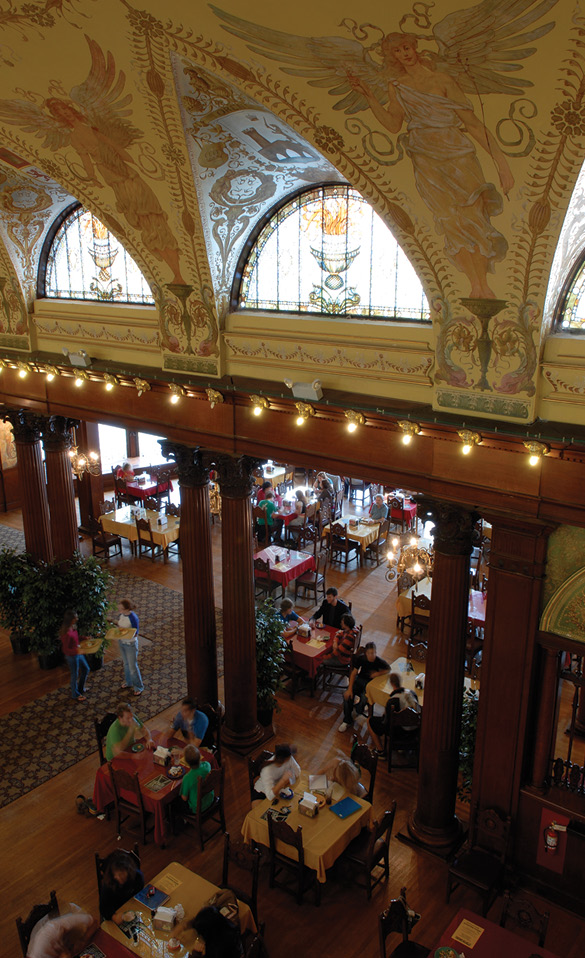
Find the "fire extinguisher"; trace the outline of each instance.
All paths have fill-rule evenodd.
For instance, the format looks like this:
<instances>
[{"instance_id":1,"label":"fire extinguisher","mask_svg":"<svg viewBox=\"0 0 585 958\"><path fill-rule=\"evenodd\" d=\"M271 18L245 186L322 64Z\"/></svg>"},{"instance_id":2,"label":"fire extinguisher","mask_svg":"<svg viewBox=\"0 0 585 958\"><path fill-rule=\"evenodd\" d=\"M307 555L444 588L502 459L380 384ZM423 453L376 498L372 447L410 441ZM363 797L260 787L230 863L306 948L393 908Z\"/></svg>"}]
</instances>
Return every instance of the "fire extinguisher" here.
<instances>
[{"instance_id":1,"label":"fire extinguisher","mask_svg":"<svg viewBox=\"0 0 585 958\"><path fill-rule=\"evenodd\" d=\"M554 854L557 851L559 839L556 822L552 821L544 830L544 836L545 852Z\"/></svg>"}]
</instances>

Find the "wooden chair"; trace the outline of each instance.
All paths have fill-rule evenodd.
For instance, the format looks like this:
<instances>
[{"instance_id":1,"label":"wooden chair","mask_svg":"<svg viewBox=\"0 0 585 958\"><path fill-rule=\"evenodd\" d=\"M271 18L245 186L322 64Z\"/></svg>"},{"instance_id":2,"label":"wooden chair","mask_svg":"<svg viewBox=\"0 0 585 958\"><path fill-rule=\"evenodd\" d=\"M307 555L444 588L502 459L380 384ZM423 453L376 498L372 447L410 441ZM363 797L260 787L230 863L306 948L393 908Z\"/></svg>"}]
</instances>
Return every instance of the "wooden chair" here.
<instances>
[{"instance_id":1,"label":"wooden chair","mask_svg":"<svg viewBox=\"0 0 585 958\"><path fill-rule=\"evenodd\" d=\"M505 890L502 911L500 919L500 926L505 927L512 922L515 931L518 928L535 934L538 939L538 947L544 948L550 915L548 911L541 913L529 899L512 896L509 890Z\"/></svg>"},{"instance_id":2,"label":"wooden chair","mask_svg":"<svg viewBox=\"0 0 585 958\"><path fill-rule=\"evenodd\" d=\"M263 750L254 758L251 756L248 757L248 772L250 792L251 801L253 801L254 783L260 774L263 766L266 762L273 758L274 753L268 750Z\"/></svg>"},{"instance_id":3,"label":"wooden chair","mask_svg":"<svg viewBox=\"0 0 585 958\"><path fill-rule=\"evenodd\" d=\"M258 597L263 595L272 597L274 592L280 589L284 598L284 588L281 583L273 581L270 574L270 563L258 557L254 559L254 578L255 596Z\"/></svg>"},{"instance_id":4,"label":"wooden chair","mask_svg":"<svg viewBox=\"0 0 585 958\"><path fill-rule=\"evenodd\" d=\"M351 478L349 488L349 500L356 500L359 492L362 504L362 506L365 505L366 498L371 499L370 483L364 479L359 479Z\"/></svg>"},{"instance_id":5,"label":"wooden chair","mask_svg":"<svg viewBox=\"0 0 585 958\"><path fill-rule=\"evenodd\" d=\"M303 894L313 886L315 890L315 905L319 906L321 894L320 884L317 880L316 872L307 868L304 863L304 852L302 838L302 829L299 825L295 831L285 822L275 821L273 817L268 815L268 824L270 855L270 867L269 884L271 888L277 886L294 894L298 905L302 904ZM289 858L277 849L277 842L289 846L295 850L296 858ZM284 870L290 877L289 881L277 878Z\"/></svg>"},{"instance_id":6,"label":"wooden chair","mask_svg":"<svg viewBox=\"0 0 585 958\"><path fill-rule=\"evenodd\" d=\"M137 771L133 775L125 769L114 768L111 762L108 763L114 795L114 801L117 819L117 833L121 834L122 824L132 816L137 817L139 820L142 843L146 844L147 836L154 828L154 824L148 825L148 814L145 809ZM128 794L133 798L127 798Z\"/></svg>"},{"instance_id":7,"label":"wooden chair","mask_svg":"<svg viewBox=\"0 0 585 958\"><path fill-rule=\"evenodd\" d=\"M307 518L306 513L299 517L300 521L297 525L290 525L284 528L285 536L285 541L290 542L294 549L302 549L305 543L305 534L307 522Z\"/></svg>"},{"instance_id":8,"label":"wooden chair","mask_svg":"<svg viewBox=\"0 0 585 958\"><path fill-rule=\"evenodd\" d=\"M221 765L221 729L225 716L225 709L222 703L218 701L217 708L208 703L201 705L200 710L208 717L208 726L200 746L208 748L213 752L219 765Z\"/></svg>"},{"instance_id":9,"label":"wooden chair","mask_svg":"<svg viewBox=\"0 0 585 958\"><path fill-rule=\"evenodd\" d=\"M405 592L407 592L414 584L414 579L408 572L402 572L397 578L397 594L400 595ZM406 623L410 624L411 616L411 611L406 616L402 616L397 615L396 628L403 631Z\"/></svg>"},{"instance_id":10,"label":"wooden chair","mask_svg":"<svg viewBox=\"0 0 585 958\"><path fill-rule=\"evenodd\" d=\"M363 631L363 626L360 624L357 628L352 657L347 665L336 664L325 660L320 667L319 674L322 678L322 688L324 692L326 687L332 687L332 676L346 676L348 680L353 666L353 661L356 655L360 645ZM339 680L336 681L335 686L339 686Z\"/></svg>"},{"instance_id":11,"label":"wooden chair","mask_svg":"<svg viewBox=\"0 0 585 958\"><path fill-rule=\"evenodd\" d=\"M343 484L335 494L334 498L333 513L333 520L336 521L342 518L343 512L344 488L343 490Z\"/></svg>"},{"instance_id":12,"label":"wooden chair","mask_svg":"<svg viewBox=\"0 0 585 958\"><path fill-rule=\"evenodd\" d=\"M297 691L304 681L308 676L307 671L295 663L292 648L285 651L281 675L281 681L288 681L288 686L286 689L289 693L292 699L294 699ZM314 695L314 681L311 685L311 694Z\"/></svg>"},{"instance_id":13,"label":"wooden chair","mask_svg":"<svg viewBox=\"0 0 585 958\"><path fill-rule=\"evenodd\" d=\"M263 934L260 932L253 934L248 931L242 937L242 941L244 948L244 958L269 958L269 956L264 941Z\"/></svg>"},{"instance_id":14,"label":"wooden chair","mask_svg":"<svg viewBox=\"0 0 585 958\"><path fill-rule=\"evenodd\" d=\"M352 840L340 857L340 861L351 868L352 880L361 887L365 887L368 899L371 899L372 889L384 878L389 878L389 845L396 809L396 801L393 801L389 810L385 811L381 821L374 821L371 829L364 828L358 836ZM372 881L373 871L378 868L382 869L381 874L376 875ZM363 883L357 880L356 873L360 874L363 879Z\"/></svg>"},{"instance_id":15,"label":"wooden chair","mask_svg":"<svg viewBox=\"0 0 585 958\"><path fill-rule=\"evenodd\" d=\"M199 781L197 797L197 810L195 815L188 811L186 812L182 809L183 818L197 829L201 851L204 851L204 842L220 832L225 833L226 829L224 810L224 786L225 768L221 767L217 769L212 769L204 779ZM203 824L211 820L218 826L213 830L204 837ZM212 791L214 796L210 806L203 811L201 807L204 797L210 794Z\"/></svg>"},{"instance_id":16,"label":"wooden chair","mask_svg":"<svg viewBox=\"0 0 585 958\"><path fill-rule=\"evenodd\" d=\"M285 490L292 489L294 488L295 472L295 467L286 465L285 469L284 482Z\"/></svg>"},{"instance_id":17,"label":"wooden chair","mask_svg":"<svg viewBox=\"0 0 585 958\"><path fill-rule=\"evenodd\" d=\"M400 528L400 533L403 534L405 521L404 510L404 504L403 500L395 496L393 497L389 497L388 502L388 515L390 524ZM400 512L400 517L392 516L392 510Z\"/></svg>"},{"instance_id":18,"label":"wooden chair","mask_svg":"<svg viewBox=\"0 0 585 958\"><path fill-rule=\"evenodd\" d=\"M100 896L103 877L106 863L109 856L101 857L96 851L95 856L95 861L97 881L98 891L98 899ZM132 850L116 849L117 851L121 851L128 855L132 856L135 860L136 866L140 871L141 865L138 843L134 843ZM101 914L99 919L104 920L104 918Z\"/></svg>"},{"instance_id":19,"label":"wooden chair","mask_svg":"<svg viewBox=\"0 0 585 958\"><path fill-rule=\"evenodd\" d=\"M144 508L148 510L158 512L160 508L159 501L154 497L150 496L145 498L144 503Z\"/></svg>"},{"instance_id":20,"label":"wooden chair","mask_svg":"<svg viewBox=\"0 0 585 958\"><path fill-rule=\"evenodd\" d=\"M136 518L135 520L138 538L137 540L138 552L138 556L141 557L143 549L151 552L151 561L154 562L157 557L164 556L164 551L162 545L158 544L154 541L150 519Z\"/></svg>"},{"instance_id":21,"label":"wooden chair","mask_svg":"<svg viewBox=\"0 0 585 958\"><path fill-rule=\"evenodd\" d=\"M388 773L395 767L404 768L408 767L419 768L420 739L421 731L421 713L417 712L412 708L406 708L401 710L389 712L389 721L387 729L385 746L387 750L388 766ZM405 753L410 753L412 757L410 767L404 755L400 762L394 761L393 754L398 751Z\"/></svg>"},{"instance_id":22,"label":"wooden chair","mask_svg":"<svg viewBox=\"0 0 585 958\"><path fill-rule=\"evenodd\" d=\"M168 504L170 501L170 496L172 481L172 471L164 468L160 471L157 480L157 487L155 495L158 503L158 509L162 508L162 502L165 498Z\"/></svg>"},{"instance_id":23,"label":"wooden chair","mask_svg":"<svg viewBox=\"0 0 585 958\"><path fill-rule=\"evenodd\" d=\"M378 916L380 958L425 958L431 953L429 949L418 943L409 941L409 934L414 923L420 919L420 915L410 915L406 899L406 890L404 886L401 890L401 897L391 901L387 909ZM386 946L386 941L389 935L395 933L402 934L402 941L387 957Z\"/></svg>"},{"instance_id":24,"label":"wooden chair","mask_svg":"<svg viewBox=\"0 0 585 958\"><path fill-rule=\"evenodd\" d=\"M181 506L170 502L165 504L165 515L180 518L181 514Z\"/></svg>"},{"instance_id":25,"label":"wooden chair","mask_svg":"<svg viewBox=\"0 0 585 958\"><path fill-rule=\"evenodd\" d=\"M318 593L322 592L324 599L326 592L326 571L328 562L329 554L327 550L323 550L316 558L315 565L315 570L310 571L300 576L295 579L295 602L296 602L299 589L303 589L305 593L314 593L316 605L318 600Z\"/></svg>"},{"instance_id":26,"label":"wooden chair","mask_svg":"<svg viewBox=\"0 0 585 958\"><path fill-rule=\"evenodd\" d=\"M134 505L136 498L132 493L128 491L126 481L120 478L115 478L115 493L118 506L127 505Z\"/></svg>"},{"instance_id":27,"label":"wooden chair","mask_svg":"<svg viewBox=\"0 0 585 958\"><path fill-rule=\"evenodd\" d=\"M100 762L100 765L104 765L107 761L104 752L105 739L109 730L109 729L117 717L116 713L108 712L100 719L94 716L94 726Z\"/></svg>"},{"instance_id":28,"label":"wooden chair","mask_svg":"<svg viewBox=\"0 0 585 958\"><path fill-rule=\"evenodd\" d=\"M365 548L364 559L370 559L375 560L377 568L380 563L381 552L386 548L387 537L389 528L389 522L387 519L380 523L376 540Z\"/></svg>"},{"instance_id":29,"label":"wooden chair","mask_svg":"<svg viewBox=\"0 0 585 958\"><path fill-rule=\"evenodd\" d=\"M449 902L452 890L462 883L473 889L482 897L483 903L482 915L486 916L490 906L499 891L505 872L505 865L510 833L511 821L510 817L503 818L495 809L490 808L480 809L476 803L473 809L468 840L449 867L448 874L446 901Z\"/></svg>"},{"instance_id":30,"label":"wooden chair","mask_svg":"<svg viewBox=\"0 0 585 958\"><path fill-rule=\"evenodd\" d=\"M363 743L359 743L358 736L354 732L352 743L351 758L360 768L368 771L369 775L369 786L365 799L372 805L377 771L378 756L374 749L369 747Z\"/></svg>"},{"instance_id":31,"label":"wooden chair","mask_svg":"<svg viewBox=\"0 0 585 958\"><path fill-rule=\"evenodd\" d=\"M104 531L100 523L95 518L90 517L89 525L92 542L92 552L93 556L101 557L108 561L110 557L110 550L114 549L113 554L123 556L121 537L117 534Z\"/></svg>"},{"instance_id":32,"label":"wooden chair","mask_svg":"<svg viewBox=\"0 0 585 958\"><path fill-rule=\"evenodd\" d=\"M16 925L22 951L23 958L26 958L29 944L32 932L36 924L44 917L54 918L59 915L59 907L55 891L50 891L49 902L41 904L37 904L33 906L26 919L19 917L16 918Z\"/></svg>"},{"instance_id":33,"label":"wooden chair","mask_svg":"<svg viewBox=\"0 0 585 958\"><path fill-rule=\"evenodd\" d=\"M330 554L330 561L343 561L346 568L352 552L354 554L354 558L359 561L359 545L356 541L349 539L346 527L340 523L333 523L330 527L328 534L328 547Z\"/></svg>"},{"instance_id":34,"label":"wooden chair","mask_svg":"<svg viewBox=\"0 0 585 958\"><path fill-rule=\"evenodd\" d=\"M237 898L247 904L251 910L257 927L259 926L257 907L257 897L259 880L260 850L242 842L231 842L229 833L225 832L224 837L224 849L222 877L220 887L225 888L229 887L235 893ZM250 891L246 892L235 886L229 879L229 868L230 864L237 866L239 870L247 872L251 877L251 884Z\"/></svg>"},{"instance_id":35,"label":"wooden chair","mask_svg":"<svg viewBox=\"0 0 585 958\"><path fill-rule=\"evenodd\" d=\"M411 598L411 610L410 633L407 646L407 657L411 659L411 651L412 641L415 636L419 635L428 630L430 615L431 603L431 599L424 594L417 594L413 592ZM423 643L426 644L426 639Z\"/></svg>"},{"instance_id":36,"label":"wooden chair","mask_svg":"<svg viewBox=\"0 0 585 958\"><path fill-rule=\"evenodd\" d=\"M307 518L307 522L305 526L305 531L304 538L306 547L310 542L313 547L313 553L316 559L321 549L322 535L318 525L312 525L308 516Z\"/></svg>"},{"instance_id":37,"label":"wooden chair","mask_svg":"<svg viewBox=\"0 0 585 958\"><path fill-rule=\"evenodd\" d=\"M252 508L252 513L254 524L254 528L260 542L265 546L269 545L268 533L269 529L268 525L266 523L266 512L262 507L255 505ZM259 519L264 521L264 525L258 522Z\"/></svg>"},{"instance_id":38,"label":"wooden chair","mask_svg":"<svg viewBox=\"0 0 585 958\"><path fill-rule=\"evenodd\" d=\"M115 511L116 507L116 502L114 498L110 500L105 500L99 503L99 510L100 516Z\"/></svg>"}]
</instances>

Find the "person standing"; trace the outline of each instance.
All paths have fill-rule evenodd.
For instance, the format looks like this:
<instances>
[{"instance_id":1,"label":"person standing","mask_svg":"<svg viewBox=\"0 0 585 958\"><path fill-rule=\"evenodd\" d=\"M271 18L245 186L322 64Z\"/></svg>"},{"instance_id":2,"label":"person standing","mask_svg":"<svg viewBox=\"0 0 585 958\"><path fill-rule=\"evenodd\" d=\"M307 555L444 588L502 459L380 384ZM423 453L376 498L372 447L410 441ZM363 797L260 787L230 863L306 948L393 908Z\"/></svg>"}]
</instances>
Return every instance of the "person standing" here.
<instances>
[{"instance_id":1,"label":"person standing","mask_svg":"<svg viewBox=\"0 0 585 958\"><path fill-rule=\"evenodd\" d=\"M120 613L117 624L120 629L134 629L134 634L131 638L119 638L119 646L124 668L124 683L121 687L122 690L131 690L136 697L140 696L144 690L144 686L137 660L138 656L138 637L139 619L130 600L125 598L119 601L118 606Z\"/></svg>"},{"instance_id":2,"label":"person standing","mask_svg":"<svg viewBox=\"0 0 585 958\"><path fill-rule=\"evenodd\" d=\"M70 671L70 685L72 698L76 701L85 701L85 682L90 669L85 657L80 650L78 631L76 627L78 619L77 613L71 609L65 613L60 632L60 638L63 652Z\"/></svg>"}]
</instances>

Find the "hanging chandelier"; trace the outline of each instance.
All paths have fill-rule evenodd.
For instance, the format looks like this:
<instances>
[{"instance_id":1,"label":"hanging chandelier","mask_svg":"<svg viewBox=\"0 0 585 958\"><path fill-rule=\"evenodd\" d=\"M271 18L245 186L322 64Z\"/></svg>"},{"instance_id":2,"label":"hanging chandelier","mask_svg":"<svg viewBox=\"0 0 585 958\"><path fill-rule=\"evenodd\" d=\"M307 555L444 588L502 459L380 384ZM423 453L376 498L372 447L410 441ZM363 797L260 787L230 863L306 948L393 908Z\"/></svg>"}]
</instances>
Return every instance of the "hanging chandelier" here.
<instances>
[{"instance_id":1,"label":"hanging chandelier","mask_svg":"<svg viewBox=\"0 0 585 958\"><path fill-rule=\"evenodd\" d=\"M392 541L393 549L387 553L387 570L385 576L388 582L406 572L416 580L433 575L434 553L432 546L428 548L419 545L417 536L412 536L402 544L396 537Z\"/></svg>"},{"instance_id":2,"label":"hanging chandelier","mask_svg":"<svg viewBox=\"0 0 585 958\"><path fill-rule=\"evenodd\" d=\"M78 447L76 445L70 449L69 454L73 473L79 480L86 473L93 476L97 476L101 475L101 462L99 454L91 451L86 454L78 451Z\"/></svg>"}]
</instances>

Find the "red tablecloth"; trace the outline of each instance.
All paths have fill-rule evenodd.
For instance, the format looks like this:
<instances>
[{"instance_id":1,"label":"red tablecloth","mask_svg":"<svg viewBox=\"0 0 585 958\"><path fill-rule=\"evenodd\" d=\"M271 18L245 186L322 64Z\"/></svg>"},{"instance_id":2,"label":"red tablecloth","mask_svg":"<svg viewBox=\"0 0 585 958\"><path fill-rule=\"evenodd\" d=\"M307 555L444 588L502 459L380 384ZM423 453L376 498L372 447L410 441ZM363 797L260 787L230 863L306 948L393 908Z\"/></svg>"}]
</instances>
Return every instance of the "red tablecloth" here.
<instances>
[{"instance_id":1,"label":"red tablecloth","mask_svg":"<svg viewBox=\"0 0 585 958\"><path fill-rule=\"evenodd\" d=\"M306 572L315 569L315 560L313 555L295 550L288 550L284 547L271 546L253 555L255 559L259 558L269 562L271 579L285 586ZM290 551L290 559L287 558L287 551ZM280 562L276 562L276 556L280 557Z\"/></svg>"},{"instance_id":2,"label":"red tablecloth","mask_svg":"<svg viewBox=\"0 0 585 958\"><path fill-rule=\"evenodd\" d=\"M329 639L328 644L319 649L308 645L309 639L303 641L300 637L294 636L292 642L294 663L298 666L306 670L311 679L315 678L319 667L322 662L324 654L331 645L333 637L337 630L333 627L325 626L316 630L316 636Z\"/></svg>"},{"instance_id":3,"label":"red tablecloth","mask_svg":"<svg viewBox=\"0 0 585 958\"><path fill-rule=\"evenodd\" d=\"M404 520L409 526L417 515L417 504L415 503L404 501L402 508L391 507L390 513L391 519Z\"/></svg>"},{"instance_id":4,"label":"red tablecloth","mask_svg":"<svg viewBox=\"0 0 585 958\"><path fill-rule=\"evenodd\" d=\"M112 761L113 768L124 768L132 774L137 771L139 775L139 779L145 810L154 815L154 837L157 844L164 845L167 837L167 824L165 809L179 793L181 779L177 780L169 779L169 785L157 792L150 791L145 785L160 774L166 775L165 767L154 764L152 751L146 748L142 751L135 753L128 749ZM115 802L108 765L104 764L97 769L92 800L101 813L108 804ZM204 748L200 750L205 760L209 761L213 768L218 766L212 753ZM155 732L152 737L156 742L163 738L166 745L166 736ZM173 739L169 744L184 748L185 742ZM122 791L123 797L132 802L132 794Z\"/></svg>"},{"instance_id":5,"label":"red tablecloth","mask_svg":"<svg viewBox=\"0 0 585 958\"><path fill-rule=\"evenodd\" d=\"M485 616L487 593L483 593L478 590L471 590L468 605L468 619L475 625L483 626L485 623Z\"/></svg>"},{"instance_id":6,"label":"red tablecloth","mask_svg":"<svg viewBox=\"0 0 585 958\"><path fill-rule=\"evenodd\" d=\"M272 516L278 518L282 520L285 527L289 525L292 520L299 517L295 510L289 512L280 510Z\"/></svg>"},{"instance_id":7,"label":"red tablecloth","mask_svg":"<svg viewBox=\"0 0 585 958\"><path fill-rule=\"evenodd\" d=\"M135 499L143 500L156 494L158 489L159 492L166 492L169 487L172 491L172 484L165 482L158 486L157 481L153 482L139 483L134 481L132 482L127 482L126 485L127 490Z\"/></svg>"},{"instance_id":8,"label":"red tablecloth","mask_svg":"<svg viewBox=\"0 0 585 958\"><path fill-rule=\"evenodd\" d=\"M558 958L552 952L537 946L534 939L523 938L466 909L461 909L457 914L441 937L440 941L431 950L431 955L435 955L435 950L440 946L449 946L459 953L463 952L467 958L532 958ZM473 947L455 940L451 937L463 920L485 929Z\"/></svg>"}]
</instances>

